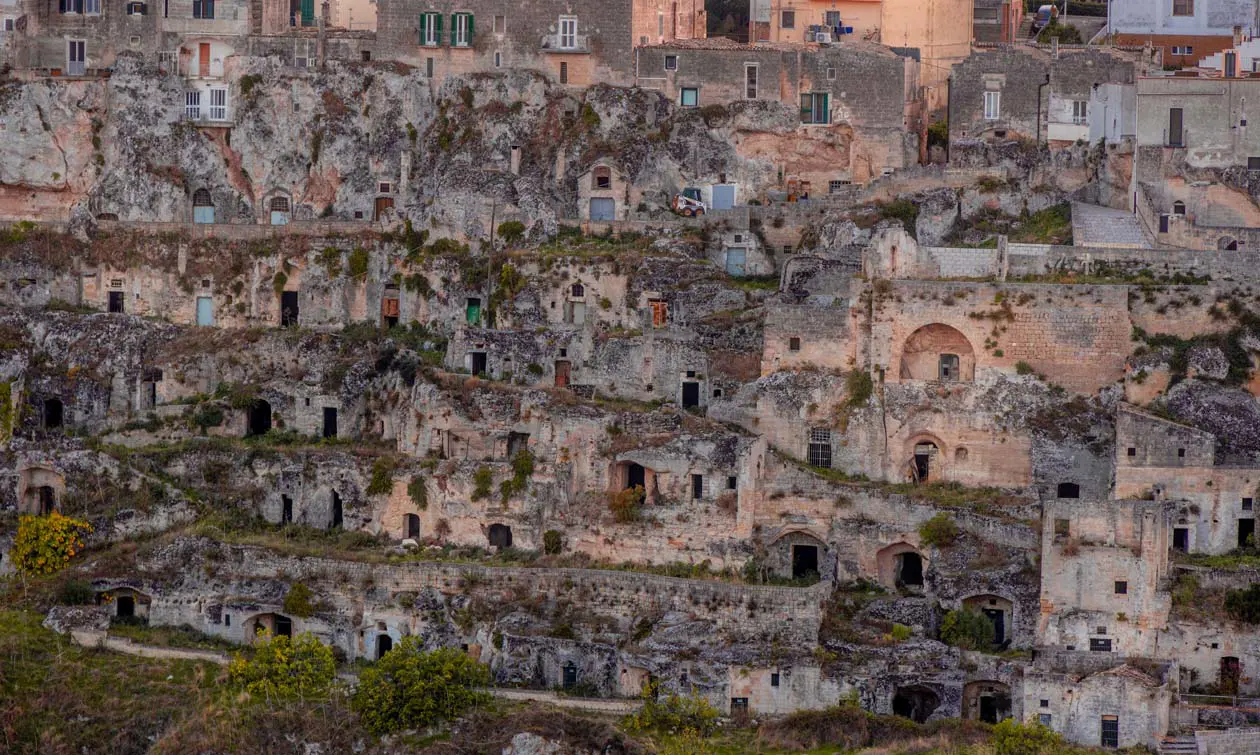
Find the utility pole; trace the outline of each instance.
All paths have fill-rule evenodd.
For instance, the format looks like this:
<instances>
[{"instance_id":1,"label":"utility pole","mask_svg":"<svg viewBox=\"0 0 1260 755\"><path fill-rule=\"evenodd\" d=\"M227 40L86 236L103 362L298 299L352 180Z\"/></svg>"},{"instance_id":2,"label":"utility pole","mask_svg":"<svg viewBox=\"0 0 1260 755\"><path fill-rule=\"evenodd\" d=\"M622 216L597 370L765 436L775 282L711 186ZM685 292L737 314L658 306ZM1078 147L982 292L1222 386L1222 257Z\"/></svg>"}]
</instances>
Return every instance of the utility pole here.
<instances>
[{"instance_id":1,"label":"utility pole","mask_svg":"<svg viewBox=\"0 0 1260 755\"><path fill-rule=\"evenodd\" d=\"M492 312L490 305L493 287L493 259L495 248L495 224L497 208L497 196L492 199L492 210L490 222L490 226L489 247L487 265L487 297L485 305L486 312Z\"/></svg>"}]
</instances>

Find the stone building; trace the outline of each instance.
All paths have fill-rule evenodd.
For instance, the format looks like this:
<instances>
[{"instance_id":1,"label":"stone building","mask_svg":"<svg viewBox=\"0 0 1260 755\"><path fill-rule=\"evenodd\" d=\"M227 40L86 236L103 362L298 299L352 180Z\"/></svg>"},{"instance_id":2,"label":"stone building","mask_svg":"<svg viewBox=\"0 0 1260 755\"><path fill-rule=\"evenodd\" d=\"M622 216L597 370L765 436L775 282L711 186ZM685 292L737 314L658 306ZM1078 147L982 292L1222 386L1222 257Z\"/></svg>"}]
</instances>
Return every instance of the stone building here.
<instances>
[{"instance_id":1,"label":"stone building","mask_svg":"<svg viewBox=\"0 0 1260 755\"><path fill-rule=\"evenodd\" d=\"M1245 105L1260 93L1260 78L1222 78L1206 76L1142 76L1137 81L1137 143L1140 149L1146 147L1165 152L1173 151L1188 165L1195 168L1224 168L1260 164L1260 133L1246 127ZM1138 158L1143 164L1153 156L1143 153Z\"/></svg>"},{"instance_id":2,"label":"stone building","mask_svg":"<svg viewBox=\"0 0 1260 755\"><path fill-rule=\"evenodd\" d=\"M855 41L831 47L760 43L748 47L721 37L646 47L638 51L637 85L657 89L681 107L710 108L704 113L729 109L734 116L749 102L779 102L798 115L799 128L782 135L767 133L741 145L746 152L784 166L786 176L806 182L819 196L831 187L864 182L917 162L921 104L921 67L916 57L900 55L881 45Z\"/></svg>"},{"instance_id":3,"label":"stone building","mask_svg":"<svg viewBox=\"0 0 1260 755\"><path fill-rule=\"evenodd\" d=\"M993 44L1004 44L1013 45L1023 40L1018 39L1025 11L1024 3L1008 0L974 0L973 5L974 22L973 31L974 42Z\"/></svg>"},{"instance_id":4,"label":"stone building","mask_svg":"<svg viewBox=\"0 0 1260 755\"><path fill-rule=\"evenodd\" d=\"M1254 29L1260 26L1260 11L1255 0L1179 0L1170 3L1160 0L1114 0L1110 3L1108 21L1116 45L1141 45L1149 42L1162 49L1165 62L1177 66L1193 65L1203 57L1227 48L1234 39L1235 28Z\"/></svg>"},{"instance_id":5,"label":"stone building","mask_svg":"<svg viewBox=\"0 0 1260 755\"><path fill-rule=\"evenodd\" d=\"M1091 112L1090 104L1096 87L1109 84L1127 85L1159 59L1147 60L1142 53L1124 53L1091 49L1060 50L1055 48L1026 48L977 51L954 67L951 77L949 126L951 143L969 140L1023 138L1063 145L1089 139L1093 122L1104 123L1111 117L1111 112Z\"/></svg>"},{"instance_id":6,"label":"stone building","mask_svg":"<svg viewBox=\"0 0 1260 755\"><path fill-rule=\"evenodd\" d=\"M532 6L524 13L519 5L510 6L498 0L480 0L470 5L449 6L424 0L384 0L378 4L377 45L379 57L421 67L426 75L439 81L447 76L509 67L538 70L562 85L582 87L597 83L629 84L633 77L634 49L650 44L706 37L705 7L697 0L671 4L662 0L625 0L612 6L565 3Z\"/></svg>"}]
</instances>

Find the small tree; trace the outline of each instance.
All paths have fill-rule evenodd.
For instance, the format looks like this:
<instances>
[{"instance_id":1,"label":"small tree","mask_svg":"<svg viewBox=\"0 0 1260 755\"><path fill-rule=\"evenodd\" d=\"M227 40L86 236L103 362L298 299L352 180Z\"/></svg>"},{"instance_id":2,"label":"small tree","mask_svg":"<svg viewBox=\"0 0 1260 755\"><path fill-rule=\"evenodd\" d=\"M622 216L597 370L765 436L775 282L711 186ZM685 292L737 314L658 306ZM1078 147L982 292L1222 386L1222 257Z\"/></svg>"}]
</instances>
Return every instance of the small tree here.
<instances>
[{"instance_id":1,"label":"small tree","mask_svg":"<svg viewBox=\"0 0 1260 755\"><path fill-rule=\"evenodd\" d=\"M1224 605L1227 613L1231 618L1251 624L1260 624L1260 584L1253 584L1245 589L1230 590L1226 593Z\"/></svg>"},{"instance_id":2,"label":"small tree","mask_svg":"<svg viewBox=\"0 0 1260 755\"><path fill-rule=\"evenodd\" d=\"M1063 752L1067 749L1061 736L1039 723L1033 722L1021 724L1012 719L1005 719L994 726L992 739L995 755L1049 755Z\"/></svg>"},{"instance_id":3,"label":"small tree","mask_svg":"<svg viewBox=\"0 0 1260 755\"><path fill-rule=\"evenodd\" d=\"M238 655L229 666L229 674L232 681L250 694L272 699L294 698L303 699L323 697L330 691L335 674L335 664L332 650L320 642L309 631L292 639L282 635L269 638L256 644L254 658L247 660Z\"/></svg>"},{"instance_id":4,"label":"small tree","mask_svg":"<svg viewBox=\"0 0 1260 755\"><path fill-rule=\"evenodd\" d=\"M314 614L315 608L312 601L313 593L304 583L298 582L291 586L283 601L283 610L287 613L303 618L307 618Z\"/></svg>"},{"instance_id":5,"label":"small tree","mask_svg":"<svg viewBox=\"0 0 1260 755\"><path fill-rule=\"evenodd\" d=\"M676 693L664 696L658 694L658 690L653 683L645 684L642 695L643 704L639 711L626 718L626 727L633 731L653 731L665 734L679 735L689 732L701 738L709 736L715 731L719 713L705 698L695 695L682 696Z\"/></svg>"},{"instance_id":6,"label":"small tree","mask_svg":"<svg viewBox=\"0 0 1260 755\"><path fill-rule=\"evenodd\" d=\"M23 516L19 518L19 525L11 553L12 563L22 574L35 576L52 574L64 568L72 557L81 551L85 546L82 536L92 532L92 527L88 523L64 516L56 512L52 512L46 516Z\"/></svg>"},{"instance_id":7,"label":"small tree","mask_svg":"<svg viewBox=\"0 0 1260 755\"><path fill-rule=\"evenodd\" d=\"M563 549L563 534L557 530L547 530L544 534L544 553L548 555L557 555L561 553Z\"/></svg>"},{"instance_id":8,"label":"small tree","mask_svg":"<svg viewBox=\"0 0 1260 755\"><path fill-rule=\"evenodd\" d=\"M498 234L509 248L513 246L525 235L526 227L519 221L511 220L501 223L498 228Z\"/></svg>"},{"instance_id":9,"label":"small tree","mask_svg":"<svg viewBox=\"0 0 1260 755\"><path fill-rule=\"evenodd\" d=\"M967 609L948 612L941 623L941 640L946 643L967 650L990 650L996 638L994 625L986 616L981 613Z\"/></svg>"},{"instance_id":10,"label":"small tree","mask_svg":"<svg viewBox=\"0 0 1260 755\"><path fill-rule=\"evenodd\" d=\"M415 637L407 637L389 653L363 672L351 704L369 730L377 734L382 734L424 727L459 716L465 711L488 700L489 696L476 688L488 684L489 676L487 669L459 650L447 648L429 652L422 651Z\"/></svg>"},{"instance_id":11,"label":"small tree","mask_svg":"<svg viewBox=\"0 0 1260 755\"><path fill-rule=\"evenodd\" d=\"M920 526L919 532L924 544L933 545L939 548L951 547L961 534L959 528L950 516L942 512L937 514Z\"/></svg>"}]
</instances>

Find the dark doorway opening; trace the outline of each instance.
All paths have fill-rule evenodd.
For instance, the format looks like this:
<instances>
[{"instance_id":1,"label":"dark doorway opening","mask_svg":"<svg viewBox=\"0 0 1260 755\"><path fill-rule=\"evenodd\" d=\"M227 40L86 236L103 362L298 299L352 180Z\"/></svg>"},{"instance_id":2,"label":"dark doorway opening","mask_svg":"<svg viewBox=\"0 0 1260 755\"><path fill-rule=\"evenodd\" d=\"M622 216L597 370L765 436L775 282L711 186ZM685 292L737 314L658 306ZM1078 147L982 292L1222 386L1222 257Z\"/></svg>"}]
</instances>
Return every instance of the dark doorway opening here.
<instances>
[{"instance_id":1,"label":"dark doorway opening","mask_svg":"<svg viewBox=\"0 0 1260 755\"><path fill-rule=\"evenodd\" d=\"M338 435L338 410L333 407L325 407L323 410L323 419L322 438L336 438Z\"/></svg>"},{"instance_id":2,"label":"dark doorway opening","mask_svg":"<svg viewBox=\"0 0 1260 755\"><path fill-rule=\"evenodd\" d=\"M386 634L377 634L376 651L376 657L378 661L387 653L392 650L393 645L392 638Z\"/></svg>"},{"instance_id":3,"label":"dark doorway opening","mask_svg":"<svg viewBox=\"0 0 1260 755\"><path fill-rule=\"evenodd\" d=\"M933 691L925 687L913 686L912 687L898 688L893 699L893 715L909 718L917 723L925 723L939 705L939 696Z\"/></svg>"},{"instance_id":4,"label":"dark doorway opening","mask_svg":"<svg viewBox=\"0 0 1260 755\"><path fill-rule=\"evenodd\" d=\"M691 474L692 490L692 498L699 501L703 496L703 475Z\"/></svg>"},{"instance_id":5,"label":"dark doorway opening","mask_svg":"<svg viewBox=\"0 0 1260 755\"><path fill-rule=\"evenodd\" d=\"M1118 734L1118 716L1102 716L1101 723L1101 734L1100 743L1102 747L1111 748L1118 748L1119 737Z\"/></svg>"},{"instance_id":6,"label":"dark doorway opening","mask_svg":"<svg viewBox=\"0 0 1260 755\"><path fill-rule=\"evenodd\" d=\"M116 616L120 618L127 618L135 616L135 600L133 596L119 596L116 600Z\"/></svg>"},{"instance_id":7,"label":"dark doorway opening","mask_svg":"<svg viewBox=\"0 0 1260 755\"><path fill-rule=\"evenodd\" d=\"M281 293L281 318L280 323L281 327L290 327L297 326L299 321L299 313L298 292L294 291L285 291Z\"/></svg>"},{"instance_id":8,"label":"dark doorway opening","mask_svg":"<svg viewBox=\"0 0 1260 755\"><path fill-rule=\"evenodd\" d=\"M923 583L923 568L921 556L917 553L907 552L897 556L896 583L897 587L910 586L922 587Z\"/></svg>"},{"instance_id":9,"label":"dark doorway opening","mask_svg":"<svg viewBox=\"0 0 1260 755\"><path fill-rule=\"evenodd\" d=\"M56 497L54 489L50 486L42 486L38 489L39 497L39 515L47 515L52 514L56 507Z\"/></svg>"},{"instance_id":10,"label":"dark doorway opening","mask_svg":"<svg viewBox=\"0 0 1260 755\"><path fill-rule=\"evenodd\" d=\"M471 373L474 375L482 375L486 373L487 369L487 354L484 352L471 352Z\"/></svg>"},{"instance_id":11,"label":"dark doorway opening","mask_svg":"<svg viewBox=\"0 0 1260 755\"><path fill-rule=\"evenodd\" d=\"M555 362L555 387L566 387L570 384L571 374L571 362L564 360L559 360Z\"/></svg>"},{"instance_id":12,"label":"dark doorway opening","mask_svg":"<svg viewBox=\"0 0 1260 755\"><path fill-rule=\"evenodd\" d=\"M406 537L415 540L420 537L420 519L418 515L414 514L408 514L405 516L406 522Z\"/></svg>"},{"instance_id":13,"label":"dark doorway opening","mask_svg":"<svg viewBox=\"0 0 1260 755\"><path fill-rule=\"evenodd\" d=\"M247 437L264 435L272 429L272 408L266 400L256 400L250 407L249 411Z\"/></svg>"},{"instance_id":14,"label":"dark doorway opening","mask_svg":"<svg viewBox=\"0 0 1260 755\"><path fill-rule=\"evenodd\" d=\"M275 635L278 636L292 637L292 620L288 617L276 615L274 624L275 626Z\"/></svg>"},{"instance_id":15,"label":"dark doorway opening","mask_svg":"<svg viewBox=\"0 0 1260 755\"><path fill-rule=\"evenodd\" d=\"M1254 539L1255 531L1255 518L1240 518L1238 521L1238 547L1243 548L1254 547L1255 543Z\"/></svg>"},{"instance_id":16,"label":"dark doorway opening","mask_svg":"<svg viewBox=\"0 0 1260 755\"><path fill-rule=\"evenodd\" d=\"M492 547L503 548L507 548L512 546L512 535L510 527L505 525L496 523L491 525L488 530L488 537L489 543Z\"/></svg>"},{"instance_id":17,"label":"dark doorway opening","mask_svg":"<svg viewBox=\"0 0 1260 755\"><path fill-rule=\"evenodd\" d=\"M1073 499L1078 499L1080 496L1080 489L1079 485L1075 483L1066 482L1058 484L1056 494L1058 498Z\"/></svg>"},{"instance_id":18,"label":"dark doorway opening","mask_svg":"<svg viewBox=\"0 0 1260 755\"><path fill-rule=\"evenodd\" d=\"M794 579L804 579L818 576L819 555L817 546L809 545L793 545L792 550L792 575Z\"/></svg>"},{"instance_id":19,"label":"dark doorway opening","mask_svg":"<svg viewBox=\"0 0 1260 755\"><path fill-rule=\"evenodd\" d=\"M577 685L578 671L576 665L570 661L563 668L563 689L572 689Z\"/></svg>"},{"instance_id":20,"label":"dark doorway opening","mask_svg":"<svg viewBox=\"0 0 1260 755\"><path fill-rule=\"evenodd\" d=\"M1006 640L1005 635L1005 612L1000 609L983 609L983 613L990 621L994 627L994 645L999 646L1004 644Z\"/></svg>"},{"instance_id":21,"label":"dark doorway opening","mask_svg":"<svg viewBox=\"0 0 1260 755\"><path fill-rule=\"evenodd\" d=\"M529 435L528 433L510 432L508 436L507 447L507 456L509 460L513 459L521 452L527 450Z\"/></svg>"},{"instance_id":22,"label":"dark doorway opening","mask_svg":"<svg viewBox=\"0 0 1260 755\"><path fill-rule=\"evenodd\" d=\"M1218 693L1226 695L1234 695L1238 694L1241 677L1241 666L1239 658L1230 656L1221 657L1218 682Z\"/></svg>"},{"instance_id":23,"label":"dark doorway opening","mask_svg":"<svg viewBox=\"0 0 1260 755\"><path fill-rule=\"evenodd\" d=\"M696 407L699 406L699 383L692 381L686 381L682 383L682 404L684 408Z\"/></svg>"},{"instance_id":24,"label":"dark doorway opening","mask_svg":"<svg viewBox=\"0 0 1260 755\"><path fill-rule=\"evenodd\" d=\"M111 313L125 313L125 293L121 291L110 291L108 294L108 311Z\"/></svg>"},{"instance_id":25,"label":"dark doorway opening","mask_svg":"<svg viewBox=\"0 0 1260 755\"><path fill-rule=\"evenodd\" d=\"M332 495L331 529L341 528L343 525L343 506L339 493L333 490Z\"/></svg>"},{"instance_id":26,"label":"dark doorway opening","mask_svg":"<svg viewBox=\"0 0 1260 755\"><path fill-rule=\"evenodd\" d=\"M281 524L290 524L293 520L293 501L288 495L282 495L282 511Z\"/></svg>"},{"instance_id":27,"label":"dark doorway opening","mask_svg":"<svg viewBox=\"0 0 1260 755\"><path fill-rule=\"evenodd\" d=\"M62 401L56 398L50 398L45 400L44 405L44 426L48 429L56 429L62 426L64 418L64 407Z\"/></svg>"},{"instance_id":28,"label":"dark doorway opening","mask_svg":"<svg viewBox=\"0 0 1260 755\"><path fill-rule=\"evenodd\" d=\"M632 489L636 487L641 487L646 489L646 473L645 469L642 465L631 462L627 467L626 482L625 489Z\"/></svg>"},{"instance_id":29,"label":"dark doorway opening","mask_svg":"<svg viewBox=\"0 0 1260 755\"><path fill-rule=\"evenodd\" d=\"M1173 534L1173 548L1178 551L1183 552L1188 552L1188 528L1182 527L1175 527Z\"/></svg>"},{"instance_id":30,"label":"dark doorway opening","mask_svg":"<svg viewBox=\"0 0 1260 755\"><path fill-rule=\"evenodd\" d=\"M939 452L937 446L932 442L917 443L914 450L913 465L916 483L929 482L932 478L933 457Z\"/></svg>"}]
</instances>

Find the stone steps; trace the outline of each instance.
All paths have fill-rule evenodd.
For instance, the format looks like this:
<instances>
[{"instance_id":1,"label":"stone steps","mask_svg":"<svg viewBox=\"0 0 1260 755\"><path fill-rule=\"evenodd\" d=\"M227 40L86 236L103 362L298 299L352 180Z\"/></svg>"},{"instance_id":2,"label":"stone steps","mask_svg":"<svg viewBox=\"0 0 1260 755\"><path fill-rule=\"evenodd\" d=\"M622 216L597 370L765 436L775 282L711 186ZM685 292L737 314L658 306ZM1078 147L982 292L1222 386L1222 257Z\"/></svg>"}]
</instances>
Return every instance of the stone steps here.
<instances>
[{"instance_id":1,"label":"stone steps","mask_svg":"<svg viewBox=\"0 0 1260 755\"><path fill-rule=\"evenodd\" d=\"M1199 751L1195 737L1189 735L1187 736L1169 737L1164 739L1160 744L1158 751L1160 755L1198 755Z\"/></svg>"}]
</instances>

